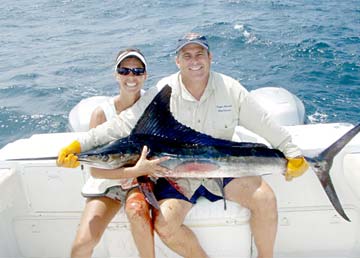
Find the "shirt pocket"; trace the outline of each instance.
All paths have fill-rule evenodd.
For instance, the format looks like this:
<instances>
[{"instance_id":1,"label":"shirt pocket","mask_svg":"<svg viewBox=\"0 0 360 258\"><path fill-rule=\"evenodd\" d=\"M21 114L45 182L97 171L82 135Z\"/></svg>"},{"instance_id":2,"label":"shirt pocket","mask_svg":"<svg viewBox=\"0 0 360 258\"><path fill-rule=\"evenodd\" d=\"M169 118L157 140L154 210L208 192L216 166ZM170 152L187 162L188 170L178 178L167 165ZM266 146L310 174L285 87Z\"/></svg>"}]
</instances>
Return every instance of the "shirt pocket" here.
<instances>
[{"instance_id":1,"label":"shirt pocket","mask_svg":"<svg viewBox=\"0 0 360 258\"><path fill-rule=\"evenodd\" d=\"M234 132L234 130L237 124L237 119L235 119L233 115L229 114L223 115L225 114L220 114L222 115L216 116L209 120L206 124L206 129L207 133L216 138L226 139L231 140Z\"/></svg>"}]
</instances>

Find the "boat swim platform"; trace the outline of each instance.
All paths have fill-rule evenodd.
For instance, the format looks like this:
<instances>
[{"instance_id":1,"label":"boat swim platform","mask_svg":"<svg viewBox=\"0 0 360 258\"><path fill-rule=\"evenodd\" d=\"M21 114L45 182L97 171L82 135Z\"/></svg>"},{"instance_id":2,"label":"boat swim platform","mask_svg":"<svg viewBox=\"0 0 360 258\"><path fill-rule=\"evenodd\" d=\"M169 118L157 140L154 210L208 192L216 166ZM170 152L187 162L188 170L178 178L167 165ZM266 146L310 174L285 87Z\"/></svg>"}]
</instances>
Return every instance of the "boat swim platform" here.
<instances>
[{"instance_id":1,"label":"boat swim platform","mask_svg":"<svg viewBox=\"0 0 360 258\"><path fill-rule=\"evenodd\" d=\"M88 176L87 170L58 168L53 161L34 161L10 162L0 161L0 258L32 258L69 257L71 245L79 222L85 199L80 194L81 189ZM312 170L301 177L287 183L281 175L269 175L263 177L272 187L277 196L279 213L278 228L275 250L275 257L282 258L288 257L299 258L360 258L360 252L360 137L356 136L337 156L334 160L331 176L339 198L351 222L344 221L333 208ZM201 198L188 215L185 222L197 235L201 244L211 257L229 257L256 258L256 250L251 233L249 223L250 211L233 202L227 202L228 208L224 212L222 200L213 203ZM60 134L41 134L13 142L0 150L0 159L22 157L55 156L60 148L77 137L80 133L62 133ZM139 257L132 239L128 221L122 209L109 225L92 257L106 258L111 257ZM328 146L352 127L348 124L318 124L287 127L294 140L303 150L306 155L315 154ZM156 257L179 257L166 247L156 235ZM238 127L234 139L262 142L264 140Z\"/></svg>"}]
</instances>

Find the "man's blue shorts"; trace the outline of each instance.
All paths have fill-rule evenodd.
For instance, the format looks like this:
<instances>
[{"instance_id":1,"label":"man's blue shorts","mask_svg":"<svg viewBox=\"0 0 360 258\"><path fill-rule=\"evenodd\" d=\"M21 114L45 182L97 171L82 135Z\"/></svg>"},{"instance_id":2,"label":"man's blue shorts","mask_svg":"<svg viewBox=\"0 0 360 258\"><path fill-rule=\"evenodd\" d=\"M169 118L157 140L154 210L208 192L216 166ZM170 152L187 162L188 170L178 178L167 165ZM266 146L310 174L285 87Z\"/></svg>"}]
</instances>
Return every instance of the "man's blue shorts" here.
<instances>
[{"instance_id":1,"label":"man's blue shorts","mask_svg":"<svg viewBox=\"0 0 360 258\"><path fill-rule=\"evenodd\" d=\"M222 197L214 194L209 191L202 185L197 189L190 199L186 197L181 193L174 188L165 178L159 178L155 186L154 193L158 201L165 199L171 198L172 199L179 199L187 201L193 204L195 204L198 198L202 196L206 198L210 201L212 202L223 199ZM223 181L223 186L225 187L233 178L224 178Z\"/></svg>"}]
</instances>

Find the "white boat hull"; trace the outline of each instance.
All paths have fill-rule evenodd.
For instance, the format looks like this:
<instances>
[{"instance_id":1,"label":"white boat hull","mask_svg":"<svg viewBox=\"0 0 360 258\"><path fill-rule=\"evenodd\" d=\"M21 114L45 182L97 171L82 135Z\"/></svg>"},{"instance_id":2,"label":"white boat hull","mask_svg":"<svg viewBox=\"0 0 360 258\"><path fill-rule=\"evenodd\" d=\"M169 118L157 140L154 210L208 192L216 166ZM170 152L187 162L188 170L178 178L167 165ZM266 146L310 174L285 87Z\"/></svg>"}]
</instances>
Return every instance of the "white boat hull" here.
<instances>
[{"instance_id":1,"label":"white boat hull","mask_svg":"<svg viewBox=\"0 0 360 258\"><path fill-rule=\"evenodd\" d=\"M87 170L58 168L52 161L5 162L0 161L0 257L30 258L69 257L70 249L80 218L84 203L80 190L88 176ZM286 182L281 175L270 175L264 177L274 190L278 199L279 222L275 253L277 257L314 257L355 258L360 257L360 229L359 225L360 205L360 136L356 136L335 158L331 174L339 198L351 222L344 221L332 207L317 178L312 171L308 171L305 175L291 182ZM249 225L249 211L234 203L228 202L228 209L224 212L222 201L211 203L202 198L186 218L186 222L195 232L210 257L240 257L244 258L257 257ZM60 147L74 139L79 133L64 133L62 134L41 134L9 144L0 150L0 160L8 158L46 156L56 155ZM287 127L294 140L303 150L306 155L316 154L328 146L352 127L348 124L317 124L292 126ZM126 217L122 209L108 227L99 245L97 246L93 257L138 257ZM156 238L156 257L178 257L166 247ZM263 141L258 137L247 132L242 128L237 128L235 139Z\"/></svg>"}]
</instances>

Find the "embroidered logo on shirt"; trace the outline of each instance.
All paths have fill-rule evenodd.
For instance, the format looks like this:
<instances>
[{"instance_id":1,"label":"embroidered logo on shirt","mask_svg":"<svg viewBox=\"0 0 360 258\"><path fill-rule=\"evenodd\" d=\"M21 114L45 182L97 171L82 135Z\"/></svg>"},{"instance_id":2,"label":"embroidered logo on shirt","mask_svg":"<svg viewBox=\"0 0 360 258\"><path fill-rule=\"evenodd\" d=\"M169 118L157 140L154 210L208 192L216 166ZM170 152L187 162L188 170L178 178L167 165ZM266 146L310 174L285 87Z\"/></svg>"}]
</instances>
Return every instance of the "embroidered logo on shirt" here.
<instances>
[{"instance_id":1,"label":"embroidered logo on shirt","mask_svg":"<svg viewBox=\"0 0 360 258\"><path fill-rule=\"evenodd\" d=\"M217 111L220 112L230 112L232 110L232 106L231 104L229 105L216 105Z\"/></svg>"}]
</instances>

